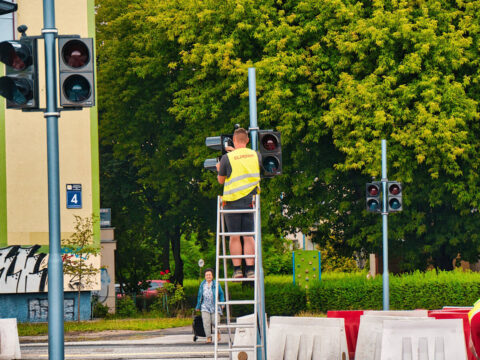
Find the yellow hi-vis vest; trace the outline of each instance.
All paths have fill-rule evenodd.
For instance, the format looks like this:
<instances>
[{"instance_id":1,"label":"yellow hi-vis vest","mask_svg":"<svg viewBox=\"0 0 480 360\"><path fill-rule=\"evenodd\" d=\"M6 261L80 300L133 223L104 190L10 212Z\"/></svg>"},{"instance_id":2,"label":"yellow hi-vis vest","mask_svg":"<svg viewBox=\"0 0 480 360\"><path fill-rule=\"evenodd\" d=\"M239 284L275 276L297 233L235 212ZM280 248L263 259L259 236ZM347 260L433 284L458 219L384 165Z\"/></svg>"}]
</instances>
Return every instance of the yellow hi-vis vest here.
<instances>
[{"instance_id":1,"label":"yellow hi-vis vest","mask_svg":"<svg viewBox=\"0 0 480 360\"><path fill-rule=\"evenodd\" d=\"M223 201L234 201L244 197L257 187L259 192L260 172L258 158L258 156L256 152L248 148L239 148L227 154L232 170L231 174L225 181L224 186Z\"/></svg>"}]
</instances>

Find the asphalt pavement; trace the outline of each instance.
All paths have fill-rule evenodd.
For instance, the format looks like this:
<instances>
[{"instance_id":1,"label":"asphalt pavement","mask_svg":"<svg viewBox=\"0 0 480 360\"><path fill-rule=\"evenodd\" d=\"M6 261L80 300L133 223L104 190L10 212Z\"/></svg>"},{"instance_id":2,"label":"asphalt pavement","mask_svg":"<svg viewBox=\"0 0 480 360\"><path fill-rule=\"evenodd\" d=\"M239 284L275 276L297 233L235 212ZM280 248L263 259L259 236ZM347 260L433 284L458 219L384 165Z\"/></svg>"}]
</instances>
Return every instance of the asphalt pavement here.
<instances>
[{"instance_id":1,"label":"asphalt pavement","mask_svg":"<svg viewBox=\"0 0 480 360\"><path fill-rule=\"evenodd\" d=\"M193 342L193 335L191 326L176 328L172 328L153 331L107 331L92 333L70 333L65 336L65 359L193 359L197 358L208 359L213 358L213 345L205 343L206 338L200 338ZM43 336L21 336L20 340L22 359L48 359L48 336ZM219 348L228 348L227 334L223 334L219 344Z\"/></svg>"}]
</instances>

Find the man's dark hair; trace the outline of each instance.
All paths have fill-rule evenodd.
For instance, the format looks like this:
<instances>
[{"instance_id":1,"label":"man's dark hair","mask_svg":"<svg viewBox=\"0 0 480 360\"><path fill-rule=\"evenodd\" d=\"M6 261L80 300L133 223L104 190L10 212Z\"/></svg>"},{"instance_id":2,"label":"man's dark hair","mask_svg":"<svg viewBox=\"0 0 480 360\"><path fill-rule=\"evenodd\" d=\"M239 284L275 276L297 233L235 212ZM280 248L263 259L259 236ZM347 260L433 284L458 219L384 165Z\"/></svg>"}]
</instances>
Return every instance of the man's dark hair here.
<instances>
[{"instance_id":1,"label":"man's dark hair","mask_svg":"<svg viewBox=\"0 0 480 360\"><path fill-rule=\"evenodd\" d=\"M214 275L214 270L212 268L208 268L204 270L204 276L207 272L211 272L213 277L215 274Z\"/></svg>"}]
</instances>

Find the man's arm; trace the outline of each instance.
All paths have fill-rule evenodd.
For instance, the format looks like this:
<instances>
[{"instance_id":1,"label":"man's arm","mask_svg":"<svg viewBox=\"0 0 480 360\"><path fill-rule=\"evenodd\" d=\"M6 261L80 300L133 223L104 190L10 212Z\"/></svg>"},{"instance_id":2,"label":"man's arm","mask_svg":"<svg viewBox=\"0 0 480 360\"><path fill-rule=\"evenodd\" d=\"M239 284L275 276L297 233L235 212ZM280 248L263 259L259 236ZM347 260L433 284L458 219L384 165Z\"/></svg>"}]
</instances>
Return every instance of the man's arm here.
<instances>
[{"instance_id":1,"label":"man's arm","mask_svg":"<svg viewBox=\"0 0 480 360\"><path fill-rule=\"evenodd\" d=\"M229 170L230 165L227 155L223 155L220 161L216 164L217 172L218 172L217 179L219 183L223 185L224 184L226 179L229 175L229 171L230 171L231 174L231 169Z\"/></svg>"}]
</instances>

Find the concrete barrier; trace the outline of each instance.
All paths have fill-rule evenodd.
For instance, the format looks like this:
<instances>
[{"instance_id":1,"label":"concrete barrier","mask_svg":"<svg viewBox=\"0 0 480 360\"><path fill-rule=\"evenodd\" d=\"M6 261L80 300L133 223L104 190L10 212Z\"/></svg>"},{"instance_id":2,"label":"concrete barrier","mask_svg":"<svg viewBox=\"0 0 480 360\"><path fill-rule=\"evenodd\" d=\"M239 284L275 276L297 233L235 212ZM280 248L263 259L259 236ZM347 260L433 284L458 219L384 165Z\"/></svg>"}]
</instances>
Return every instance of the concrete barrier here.
<instances>
[{"instance_id":1,"label":"concrete barrier","mask_svg":"<svg viewBox=\"0 0 480 360\"><path fill-rule=\"evenodd\" d=\"M256 344L257 339L254 328L235 328L235 334L233 344L234 347L244 347L242 346L250 347L254 344ZM244 324L249 323L254 323L255 321L254 314L250 314L245 316L237 318L236 322ZM254 359L253 351L244 351L247 355L247 359ZM240 352L232 352L232 358L235 360L239 359Z\"/></svg>"},{"instance_id":2,"label":"concrete barrier","mask_svg":"<svg viewBox=\"0 0 480 360\"><path fill-rule=\"evenodd\" d=\"M384 320L383 325L381 360L447 360L451 359L460 360L467 360L467 356L465 340L463 332L463 325L461 319L453 319L428 321L408 319L400 321L388 320Z\"/></svg>"},{"instance_id":3,"label":"concrete barrier","mask_svg":"<svg viewBox=\"0 0 480 360\"><path fill-rule=\"evenodd\" d=\"M17 322L16 317L12 319L0 319L0 359L5 360L17 359L21 359L21 354L18 333L17 326Z\"/></svg>"},{"instance_id":4,"label":"concrete barrier","mask_svg":"<svg viewBox=\"0 0 480 360\"><path fill-rule=\"evenodd\" d=\"M413 317L401 316L386 316L381 311L378 315L362 315L360 318L360 323L355 354L355 360L380 360L382 345L383 324L387 319L395 321L404 321L412 318ZM421 321L436 321L431 318L425 317L419 317L414 319Z\"/></svg>"},{"instance_id":5,"label":"concrete barrier","mask_svg":"<svg viewBox=\"0 0 480 360\"><path fill-rule=\"evenodd\" d=\"M346 337L343 318L320 318L298 317L271 317L268 335L268 360L286 360L307 359L318 360L322 359L335 360L344 360L349 359Z\"/></svg>"}]
</instances>

